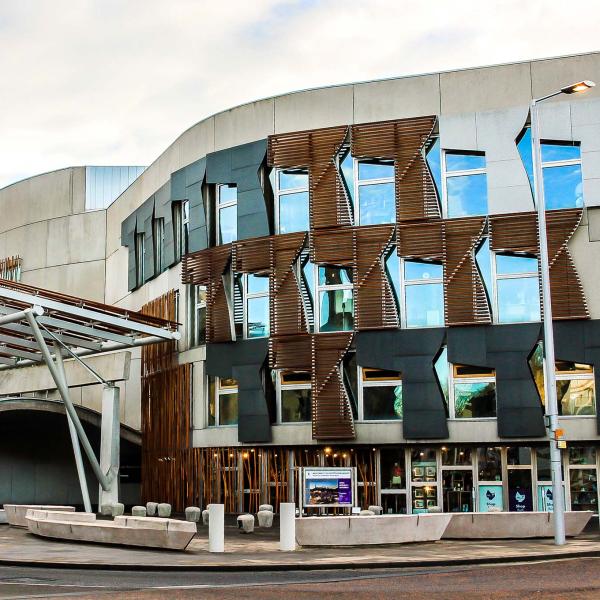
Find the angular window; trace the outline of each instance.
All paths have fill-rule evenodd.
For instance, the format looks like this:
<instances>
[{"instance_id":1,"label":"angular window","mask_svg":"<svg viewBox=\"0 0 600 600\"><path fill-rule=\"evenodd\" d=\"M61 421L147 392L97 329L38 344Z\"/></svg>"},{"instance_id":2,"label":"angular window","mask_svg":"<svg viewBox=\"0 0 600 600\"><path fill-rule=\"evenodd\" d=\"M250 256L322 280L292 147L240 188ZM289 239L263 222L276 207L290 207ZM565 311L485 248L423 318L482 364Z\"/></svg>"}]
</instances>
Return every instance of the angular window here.
<instances>
[{"instance_id":1,"label":"angular window","mask_svg":"<svg viewBox=\"0 0 600 600\"><path fill-rule=\"evenodd\" d=\"M145 238L144 233L138 233L135 237L136 279L136 286L140 287L144 284L145 276Z\"/></svg>"},{"instance_id":2,"label":"angular window","mask_svg":"<svg viewBox=\"0 0 600 600\"><path fill-rule=\"evenodd\" d=\"M541 145L541 155L545 202L547 210L583 207L583 185L581 165L581 152L579 142L565 142L542 140ZM533 170L531 132L528 126L517 139L517 146L533 192Z\"/></svg>"},{"instance_id":3,"label":"angular window","mask_svg":"<svg viewBox=\"0 0 600 600\"><path fill-rule=\"evenodd\" d=\"M207 422L209 427L218 426L225 426L236 425L238 422L238 385L236 380L216 377L209 377L209 394Z\"/></svg>"},{"instance_id":4,"label":"angular window","mask_svg":"<svg viewBox=\"0 0 600 600\"><path fill-rule=\"evenodd\" d=\"M497 323L540 322L540 299L538 275L538 261L536 257L521 255L513 255L496 253L495 258L495 288L494 313Z\"/></svg>"},{"instance_id":5,"label":"angular window","mask_svg":"<svg viewBox=\"0 0 600 600\"><path fill-rule=\"evenodd\" d=\"M249 274L244 277L245 317L245 330L244 337L248 339L263 337L268 337L269 333L269 278L265 276L260 276L253 274Z\"/></svg>"},{"instance_id":6,"label":"angular window","mask_svg":"<svg viewBox=\"0 0 600 600\"><path fill-rule=\"evenodd\" d=\"M495 374L494 369L455 364L452 367L454 418L490 418L496 416Z\"/></svg>"},{"instance_id":7,"label":"angular window","mask_svg":"<svg viewBox=\"0 0 600 600\"><path fill-rule=\"evenodd\" d=\"M370 160L361 160L356 162L358 176L356 180L356 187L353 196L358 199L355 206L355 223L362 225L368 225L390 223L396 223L394 165L394 161Z\"/></svg>"},{"instance_id":8,"label":"angular window","mask_svg":"<svg viewBox=\"0 0 600 600\"><path fill-rule=\"evenodd\" d=\"M595 399L595 386L594 373L592 365L556 360L556 373L555 371L559 416L591 416L596 414ZM543 405L545 405L545 391L543 347L539 342L529 360L530 367Z\"/></svg>"},{"instance_id":9,"label":"angular window","mask_svg":"<svg viewBox=\"0 0 600 600\"><path fill-rule=\"evenodd\" d=\"M278 414L278 423L297 423L310 422L311 418L311 376L309 372L281 371L276 374L277 380Z\"/></svg>"},{"instance_id":10,"label":"angular window","mask_svg":"<svg viewBox=\"0 0 600 600\"><path fill-rule=\"evenodd\" d=\"M439 137L435 137L426 151L425 158L430 172L435 185L438 198L442 198L442 184L441 161L441 150Z\"/></svg>"},{"instance_id":11,"label":"angular window","mask_svg":"<svg viewBox=\"0 0 600 600\"><path fill-rule=\"evenodd\" d=\"M483 153L447 151L443 153L443 184L445 188L445 213L448 218L483 215L488 214L486 161Z\"/></svg>"},{"instance_id":12,"label":"angular window","mask_svg":"<svg viewBox=\"0 0 600 600\"><path fill-rule=\"evenodd\" d=\"M175 261L180 262L182 255L183 238L182 209L182 202L172 202L172 221L174 245Z\"/></svg>"},{"instance_id":13,"label":"angular window","mask_svg":"<svg viewBox=\"0 0 600 600\"><path fill-rule=\"evenodd\" d=\"M403 271L402 276L404 287L404 308L401 312L403 325L408 328L417 327L442 327L444 323L443 266L437 263L403 260Z\"/></svg>"},{"instance_id":14,"label":"angular window","mask_svg":"<svg viewBox=\"0 0 600 600\"><path fill-rule=\"evenodd\" d=\"M275 176L277 233L282 234L301 231L308 231L309 227L309 176L307 170L277 170Z\"/></svg>"},{"instance_id":15,"label":"angular window","mask_svg":"<svg viewBox=\"0 0 600 600\"><path fill-rule=\"evenodd\" d=\"M367 421L372 420L382 421L402 419L403 414L402 393L402 383L400 373L386 370L367 368L360 368L361 393L359 404L359 419Z\"/></svg>"},{"instance_id":16,"label":"angular window","mask_svg":"<svg viewBox=\"0 0 600 600\"><path fill-rule=\"evenodd\" d=\"M162 272L164 241L164 218L154 218L153 221L154 267L154 272L156 276Z\"/></svg>"},{"instance_id":17,"label":"angular window","mask_svg":"<svg viewBox=\"0 0 600 600\"><path fill-rule=\"evenodd\" d=\"M189 335L189 343L190 347L197 346L206 343L206 304L207 292L205 286L193 285L190 288L189 321L188 329Z\"/></svg>"},{"instance_id":18,"label":"angular window","mask_svg":"<svg viewBox=\"0 0 600 600\"><path fill-rule=\"evenodd\" d=\"M184 255L189 252L189 236L190 226L189 201L185 200L181 202L181 208L182 212L181 219L182 232L181 233L181 254Z\"/></svg>"},{"instance_id":19,"label":"angular window","mask_svg":"<svg viewBox=\"0 0 600 600\"><path fill-rule=\"evenodd\" d=\"M237 186L233 185L217 185L217 241L218 245L225 244L237 240Z\"/></svg>"},{"instance_id":20,"label":"angular window","mask_svg":"<svg viewBox=\"0 0 600 600\"><path fill-rule=\"evenodd\" d=\"M352 274L350 269L331 266L317 266L317 294L318 326L320 332L351 331L354 325L353 292Z\"/></svg>"}]
</instances>

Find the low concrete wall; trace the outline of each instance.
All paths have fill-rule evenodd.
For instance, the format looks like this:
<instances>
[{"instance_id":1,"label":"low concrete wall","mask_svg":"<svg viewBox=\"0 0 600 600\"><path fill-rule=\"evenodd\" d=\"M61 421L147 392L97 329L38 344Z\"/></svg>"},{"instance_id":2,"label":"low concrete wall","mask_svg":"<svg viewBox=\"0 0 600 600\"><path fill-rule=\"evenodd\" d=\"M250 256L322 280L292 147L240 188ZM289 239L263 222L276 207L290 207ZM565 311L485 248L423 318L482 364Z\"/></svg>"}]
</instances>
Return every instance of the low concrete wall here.
<instances>
[{"instance_id":1,"label":"low concrete wall","mask_svg":"<svg viewBox=\"0 0 600 600\"><path fill-rule=\"evenodd\" d=\"M26 511L25 520L31 519L36 520L50 520L74 522L96 522L96 514L94 513L61 511L53 510L48 510L30 509Z\"/></svg>"},{"instance_id":2,"label":"low concrete wall","mask_svg":"<svg viewBox=\"0 0 600 600\"><path fill-rule=\"evenodd\" d=\"M443 536L444 539L497 539L551 537L554 535L553 524L553 513L545 512L525 512L521 513L509 512L493 512L489 513L452 513L452 519ZM580 534L592 516L592 511L570 511L565 513L565 528L567 536L572 537Z\"/></svg>"},{"instance_id":3,"label":"low concrete wall","mask_svg":"<svg viewBox=\"0 0 600 600\"><path fill-rule=\"evenodd\" d=\"M452 517L450 514L421 514L419 515L393 515L350 517L306 517L296 519L296 539L298 544L302 546L340 546L407 543L414 542L436 541L441 538Z\"/></svg>"},{"instance_id":4,"label":"low concrete wall","mask_svg":"<svg viewBox=\"0 0 600 600\"><path fill-rule=\"evenodd\" d=\"M60 515L56 518L45 518L41 511L30 511L27 518L27 524L30 532L36 535L50 538L118 545L137 546L178 550L184 550L191 541L196 533L196 524L188 522L169 519L142 517L116 517L114 521L96 521L93 514L94 519L86 522L67 520L59 520Z\"/></svg>"},{"instance_id":5,"label":"low concrete wall","mask_svg":"<svg viewBox=\"0 0 600 600\"><path fill-rule=\"evenodd\" d=\"M0 510L0 524L7 524L8 522L5 510Z\"/></svg>"},{"instance_id":6,"label":"low concrete wall","mask_svg":"<svg viewBox=\"0 0 600 600\"><path fill-rule=\"evenodd\" d=\"M5 504L4 507L8 522L12 526L27 527L26 514L28 510L33 509L47 511L70 512L75 512L75 507L71 506L62 506L58 505L54 506L50 505L25 505Z\"/></svg>"}]
</instances>

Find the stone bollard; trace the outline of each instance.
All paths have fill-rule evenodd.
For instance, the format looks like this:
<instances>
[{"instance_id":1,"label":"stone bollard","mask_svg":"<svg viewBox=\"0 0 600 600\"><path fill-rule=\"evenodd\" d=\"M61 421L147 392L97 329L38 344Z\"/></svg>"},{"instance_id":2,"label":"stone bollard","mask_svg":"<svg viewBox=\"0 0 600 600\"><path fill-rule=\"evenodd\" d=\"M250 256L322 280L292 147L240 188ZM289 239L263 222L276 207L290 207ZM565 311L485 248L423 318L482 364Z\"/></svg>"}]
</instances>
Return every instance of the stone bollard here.
<instances>
[{"instance_id":1,"label":"stone bollard","mask_svg":"<svg viewBox=\"0 0 600 600\"><path fill-rule=\"evenodd\" d=\"M209 504L208 508L203 510L202 513L202 521L203 525L209 525L209 510L210 506Z\"/></svg>"},{"instance_id":2,"label":"stone bollard","mask_svg":"<svg viewBox=\"0 0 600 600\"><path fill-rule=\"evenodd\" d=\"M209 552L224 552L224 504L209 504Z\"/></svg>"},{"instance_id":3,"label":"stone bollard","mask_svg":"<svg viewBox=\"0 0 600 600\"><path fill-rule=\"evenodd\" d=\"M432 506L427 508L427 512L430 513L440 513L442 512L442 508L438 506Z\"/></svg>"},{"instance_id":4,"label":"stone bollard","mask_svg":"<svg viewBox=\"0 0 600 600\"><path fill-rule=\"evenodd\" d=\"M113 517L120 516L124 515L124 504L120 503L113 503L111 509L112 507L111 513Z\"/></svg>"},{"instance_id":5,"label":"stone bollard","mask_svg":"<svg viewBox=\"0 0 600 600\"><path fill-rule=\"evenodd\" d=\"M111 516L112 514L112 505L110 504L102 504L100 508L100 514L103 516Z\"/></svg>"},{"instance_id":6,"label":"stone bollard","mask_svg":"<svg viewBox=\"0 0 600 600\"><path fill-rule=\"evenodd\" d=\"M375 505L370 505L368 508L368 510L372 511L375 515L381 515L383 510L381 506Z\"/></svg>"},{"instance_id":7,"label":"stone bollard","mask_svg":"<svg viewBox=\"0 0 600 600\"><path fill-rule=\"evenodd\" d=\"M262 528L262 527L267 528L271 528L273 524L273 517L274 515L272 511L266 510L259 510L257 514L258 520L258 526Z\"/></svg>"},{"instance_id":8,"label":"stone bollard","mask_svg":"<svg viewBox=\"0 0 600 600\"><path fill-rule=\"evenodd\" d=\"M146 512L147 516L152 517L156 516L158 504L155 502L147 502L146 507Z\"/></svg>"},{"instance_id":9,"label":"stone bollard","mask_svg":"<svg viewBox=\"0 0 600 600\"><path fill-rule=\"evenodd\" d=\"M185 508L185 513L186 521L197 523L199 522L201 514L200 508L192 506Z\"/></svg>"},{"instance_id":10,"label":"stone bollard","mask_svg":"<svg viewBox=\"0 0 600 600\"><path fill-rule=\"evenodd\" d=\"M132 516L137 517L145 517L146 515L146 507L142 506L133 506L131 512Z\"/></svg>"},{"instance_id":11,"label":"stone bollard","mask_svg":"<svg viewBox=\"0 0 600 600\"><path fill-rule=\"evenodd\" d=\"M169 518L171 515L171 505L167 503L159 503L157 509L158 507L158 517L165 518Z\"/></svg>"},{"instance_id":12,"label":"stone bollard","mask_svg":"<svg viewBox=\"0 0 600 600\"><path fill-rule=\"evenodd\" d=\"M240 529L240 533L254 533L255 520L254 515L249 514L238 515L237 520L238 528Z\"/></svg>"},{"instance_id":13,"label":"stone bollard","mask_svg":"<svg viewBox=\"0 0 600 600\"><path fill-rule=\"evenodd\" d=\"M273 512L273 506L269 504L261 504L259 507L259 512L262 511L268 511Z\"/></svg>"},{"instance_id":14,"label":"stone bollard","mask_svg":"<svg viewBox=\"0 0 600 600\"><path fill-rule=\"evenodd\" d=\"M375 513L373 511L369 510L361 510L359 514L359 516L374 516Z\"/></svg>"},{"instance_id":15,"label":"stone bollard","mask_svg":"<svg viewBox=\"0 0 600 600\"><path fill-rule=\"evenodd\" d=\"M280 503L280 551L295 551L296 547L295 528L296 507L294 503Z\"/></svg>"}]
</instances>

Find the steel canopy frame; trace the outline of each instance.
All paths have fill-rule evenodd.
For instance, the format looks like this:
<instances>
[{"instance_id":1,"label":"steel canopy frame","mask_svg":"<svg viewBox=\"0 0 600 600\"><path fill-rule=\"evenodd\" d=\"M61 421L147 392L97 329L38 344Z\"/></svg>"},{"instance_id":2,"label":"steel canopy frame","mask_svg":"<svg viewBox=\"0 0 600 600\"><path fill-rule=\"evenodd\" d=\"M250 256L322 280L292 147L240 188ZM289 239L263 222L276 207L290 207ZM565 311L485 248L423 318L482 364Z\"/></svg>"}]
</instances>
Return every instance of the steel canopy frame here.
<instances>
[{"instance_id":1,"label":"steel canopy frame","mask_svg":"<svg viewBox=\"0 0 600 600\"><path fill-rule=\"evenodd\" d=\"M110 382L105 382L103 388L100 461L96 456L71 400L62 356L79 357L180 339L176 323L135 312L13 282L0 279L0 370L45 363L65 405L85 511L92 512L80 448L80 443L99 483L99 505L118 501L119 445L119 388Z\"/></svg>"}]
</instances>

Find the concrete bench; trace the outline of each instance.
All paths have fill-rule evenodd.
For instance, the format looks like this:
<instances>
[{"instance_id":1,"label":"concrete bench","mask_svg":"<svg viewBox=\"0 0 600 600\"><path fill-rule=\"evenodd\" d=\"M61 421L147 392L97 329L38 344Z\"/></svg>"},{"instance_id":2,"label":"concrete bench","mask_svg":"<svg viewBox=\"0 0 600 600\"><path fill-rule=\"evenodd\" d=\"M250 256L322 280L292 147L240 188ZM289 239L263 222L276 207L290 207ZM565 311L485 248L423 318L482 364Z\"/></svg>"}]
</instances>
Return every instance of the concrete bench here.
<instances>
[{"instance_id":1,"label":"concrete bench","mask_svg":"<svg viewBox=\"0 0 600 600\"><path fill-rule=\"evenodd\" d=\"M6 524L8 523L6 515L6 511L3 509L1 509L0 512L0 524Z\"/></svg>"},{"instance_id":2,"label":"concrete bench","mask_svg":"<svg viewBox=\"0 0 600 600\"><path fill-rule=\"evenodd\" d=\"M71 506L51 505L27 505L5 504L4 507L8 522L12 526L27 527L26 516L27 510L32 509L66 512L75 512L75 507Z\"/></svg>"},{"instance_id":3,"label":"concrete bench","mask_svg":"<svg viewBox=\"0 0 600 600\"><path fill-rule=\"evenodd\" d=\"M96 522L96 514L94 513L56 511L52 510L30 509L26 513L26 523L27 519L48 520L53 520L73 522Z\"/></svg>"},{"instance_id":4,"label":"concrete bench","mask_svg":"<svg viewBox=\"0 0 600 600\"><path fill-rule=\"evenodd\" d=\"M554 533L553 524L553 513L545 512L487 512L485 513L451 513L452 519L443 536L444 539L497 539L553 537ZM568 537L579 535L593 515L592 511L567 511L565 515L565 532Z\"/></svg>"},{"instance_id":5,"label":"concrete bench","mask_svg":"<svg viewBox=\"0 0 600 600\"><path fill-rule=\"evenodd\" d=\"M50 538L118 545L184 550L191 541L196 533L196 527L194 523L164 518L158 518L123 516L115 517L114 521L96 520L85 521L75 521L57 518L44 518L46 515L32 511L27 518L28 527L30 532L37 535Z\"/></svg>"},{"instance_id":6,"label":"concrete bench","mask_svg":"<svg viewBox=\"0 0 600 600\"><path fill-rule=\"evenodd\" d=\"M341 546L387 544L397 544L415 542L436 541L441 538L451 519L451 514L421 514L417 515L392 515L349 517L345 516L333 517L307 517L296 519L296 538L299 545L304 546Z\"/></svg>"}]
</instances>

